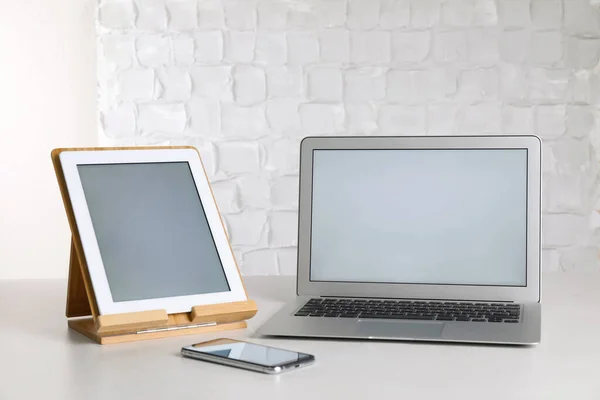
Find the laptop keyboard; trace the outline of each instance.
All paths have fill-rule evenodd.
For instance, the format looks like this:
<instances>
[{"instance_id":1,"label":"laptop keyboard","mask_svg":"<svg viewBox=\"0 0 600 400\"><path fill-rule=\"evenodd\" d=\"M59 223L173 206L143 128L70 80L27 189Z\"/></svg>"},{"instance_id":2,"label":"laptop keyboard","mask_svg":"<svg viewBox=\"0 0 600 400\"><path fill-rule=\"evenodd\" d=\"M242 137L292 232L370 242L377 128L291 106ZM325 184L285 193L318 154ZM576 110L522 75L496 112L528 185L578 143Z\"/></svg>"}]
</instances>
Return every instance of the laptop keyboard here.
<instances>
[{"instance_id":1,"label":"laptop keyboard","mask_svg":"<svg viewBox=\"0 0 600 400\"><path fill-rule=\"evenodd\" d=\"M345 318L380 319L417 320L462 321L508 323L518 323L520 318L521 306L517 304L509 303L461 302L426 301L390 300L374 300L319 298L311 298L302 308L296 312L294 316L306 317Z\"/></svg>"}]
</instances>

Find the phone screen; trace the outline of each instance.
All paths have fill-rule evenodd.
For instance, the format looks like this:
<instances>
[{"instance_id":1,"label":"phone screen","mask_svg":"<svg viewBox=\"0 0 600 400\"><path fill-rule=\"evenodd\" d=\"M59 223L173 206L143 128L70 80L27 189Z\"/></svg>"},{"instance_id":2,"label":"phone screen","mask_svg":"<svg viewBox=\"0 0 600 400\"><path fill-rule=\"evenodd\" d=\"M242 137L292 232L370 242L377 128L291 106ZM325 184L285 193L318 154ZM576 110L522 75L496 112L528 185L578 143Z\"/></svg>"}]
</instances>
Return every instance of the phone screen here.
<instances>
[{"instance_id":1,"label":"phone screen","mask_svg":"<svg viewBox=\"0 0 600 400\"><path fill-rule=\"evenodd\" d=\"M304 360L311 359L312 355L281 349L228 339L219 339L217 340L191 345L194 351L209 354L222 358L241 361L264 366L277 366Z\"/></svg>"}]
</instances>

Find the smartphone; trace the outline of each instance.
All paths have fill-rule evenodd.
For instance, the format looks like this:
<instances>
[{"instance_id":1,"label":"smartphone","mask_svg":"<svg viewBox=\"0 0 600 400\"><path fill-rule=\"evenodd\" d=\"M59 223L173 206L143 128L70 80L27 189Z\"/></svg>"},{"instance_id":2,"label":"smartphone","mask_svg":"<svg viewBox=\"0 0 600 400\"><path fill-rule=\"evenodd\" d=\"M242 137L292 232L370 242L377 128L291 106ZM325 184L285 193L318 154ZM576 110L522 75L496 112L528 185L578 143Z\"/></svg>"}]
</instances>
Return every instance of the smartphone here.
<instances>
[{"instance_id":1,"label":"smartphone","mask_svg":"<svg viewBox=\"0 0 600 400\"><path fill-rule=\"evenodd\" d=\"M270 374L276 374L310 365L316 361L313 355L236 340L223 338L195 344L181 348L182 356L250 370Z\"/></svg>"}]
</instances>

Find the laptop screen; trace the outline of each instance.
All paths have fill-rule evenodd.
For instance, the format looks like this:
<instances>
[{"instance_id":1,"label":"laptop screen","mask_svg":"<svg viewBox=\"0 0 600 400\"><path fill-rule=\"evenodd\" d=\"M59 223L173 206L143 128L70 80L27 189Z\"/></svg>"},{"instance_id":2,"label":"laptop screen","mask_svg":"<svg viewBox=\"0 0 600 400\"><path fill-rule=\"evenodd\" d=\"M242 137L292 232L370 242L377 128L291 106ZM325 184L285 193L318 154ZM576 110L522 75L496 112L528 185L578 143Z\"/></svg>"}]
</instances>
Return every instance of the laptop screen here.
<instances>
[{"instance_id":1,"label":"laptop screen","mask_svg":"<svg viewBox=\"0 0 600 400\"><path fill-rule=\"evenodd\" d=\"M526 286L527 182L527 149L481 149L313 150L313 169L310 281L460 285Z\"/></svg>"}]
</instances>

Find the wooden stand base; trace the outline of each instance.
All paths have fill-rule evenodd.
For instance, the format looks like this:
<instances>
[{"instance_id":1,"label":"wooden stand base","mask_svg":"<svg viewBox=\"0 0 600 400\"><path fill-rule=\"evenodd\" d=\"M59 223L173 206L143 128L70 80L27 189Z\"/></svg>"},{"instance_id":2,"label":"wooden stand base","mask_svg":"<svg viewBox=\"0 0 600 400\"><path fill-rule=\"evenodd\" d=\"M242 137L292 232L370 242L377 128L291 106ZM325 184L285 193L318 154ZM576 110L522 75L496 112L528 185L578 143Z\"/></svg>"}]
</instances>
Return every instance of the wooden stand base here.
<instances>
[{"instance_id":1,"label":"wooden stand base","mask_svg":"<svg viewBox=\"0 0 600 400\"><path fill-rule=\"evenodd\" d=\"M117 334L106 334L98 333L93 318L82 318L78 319L72 319L68 321L68 326L75 331L91 339L100 344L114 344L121 343L144 340L156 339L168 337L207 333L226 330L242 329L247 327L246 321L242 321L205 326L180 329L174 330L139 333Z\"/></svg>"}]
</instances>

